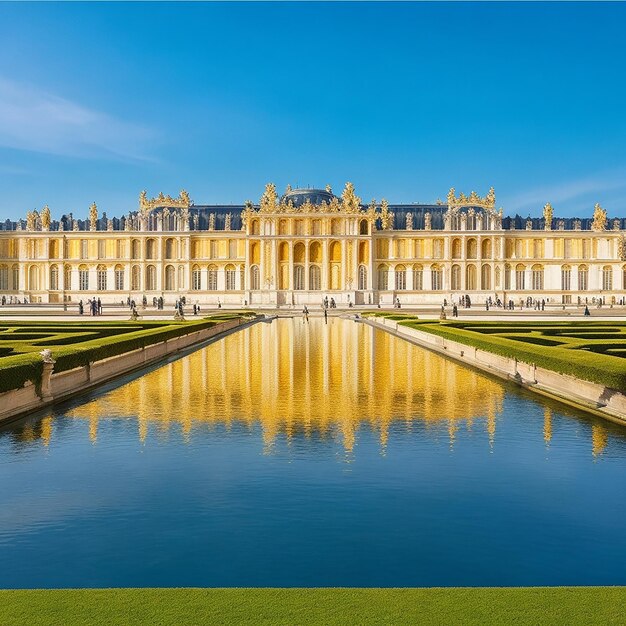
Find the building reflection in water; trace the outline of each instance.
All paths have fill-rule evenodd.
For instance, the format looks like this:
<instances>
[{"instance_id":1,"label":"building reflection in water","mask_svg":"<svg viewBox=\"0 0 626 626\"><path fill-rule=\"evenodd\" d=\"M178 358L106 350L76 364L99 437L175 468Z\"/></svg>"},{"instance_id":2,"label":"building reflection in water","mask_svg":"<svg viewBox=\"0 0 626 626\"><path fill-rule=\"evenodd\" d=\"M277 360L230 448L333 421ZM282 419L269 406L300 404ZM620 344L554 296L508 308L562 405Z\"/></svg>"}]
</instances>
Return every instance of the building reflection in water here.
<instances>
[{"instance_id":1,"label":"building reflection in water","mask_svg":"<svg viewBox=\"0 0 626 626\"><path fill-rule=\"evenodd\" d=\"M299 317L266 324L258 324L146 375L68 413L72 417L88 419L91 439L96 440L99 420L104 418L137 417L140 440L144 440L151 426L165 434L173 424L179 424L185 437L191 437L194 426L241 423L251 426L260 423L266 446L270 447L281 432L290 440L296 434L339 437L347 451L352 451L358 429L365 426L379 433L381 445L386 446L391 424L399 421L409 428L417 420L428 426L445 426L452 445L459 425L470 428L477 420L486 431L490 442L494 442L497 416L501 410L505 390L500 384L478 373L363 324L332 318L327 325L315 318L305 325Z\"/></svg>"},{"instance_id":2,"label":"building reflection in water","mask_svg":"<svg viewBox=\"0 0 626 626\"><path fill-rule=\"evenodd\" d=\"M365 427L377 433L384 452L393 423L410 430L418 423L427 430L444 431L452 447L459 429L482 429L492 446L495 442L497 416L502 413L505 389L500 383L475 371L364 324L331 318L326 326L321 319L313 319L306 325L301 318L287 318L268 324L260 323L130 382L68 412L68 417L88 420L90 441L96 443L101 420L125 418L136 420L139 439L144 442L150 431L160 437L168 437L173 426L189 442L195 429L242 424L250 428L260 425L266 450L270 451L277 437L284 436L289 440L298 435L339 439L347 452L353 451L358 430ZM39 438L48 444L52 431L51 418L45 418L35 427L24 428L20 438L25 440ZM607 446L608 434L603 424L592 424L592 452L595 457ZM552 438L552 411L545 406L543 436L548 447Z\"/></svg>"}]
</instances>

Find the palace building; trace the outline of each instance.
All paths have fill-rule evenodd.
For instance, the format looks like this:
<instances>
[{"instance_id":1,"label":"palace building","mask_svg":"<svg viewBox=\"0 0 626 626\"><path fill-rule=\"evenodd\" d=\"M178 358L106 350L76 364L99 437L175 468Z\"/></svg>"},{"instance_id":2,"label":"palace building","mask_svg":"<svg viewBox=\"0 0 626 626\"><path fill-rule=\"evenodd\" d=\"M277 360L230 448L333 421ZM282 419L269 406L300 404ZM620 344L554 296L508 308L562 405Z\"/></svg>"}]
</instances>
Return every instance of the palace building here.
<instances>
[{"instance_id":1,"label":"palace building","mask_svg":"<svg viewBox=\"0 0 626 626\"><path fill-rule=\"evenodd\" d=\"M175 198L162 194L150 200L142 191L138 209L121 217L107 218L93 203L87 220L77 220L70 214L52 221L49 207L28 213L26 219L0 223L0 298L2 302L74 303L97 295L105 302L162 298L169 304L184 295L188 303L250 305L319 305L326 296L341 304L443 304L468 294L473 303L483 303L489 298L515 302L531 298L566 304L602 299L606 304L620 302L626 297L626 218L609 219L605 210L596 204L591 218L559 218L547 203L540 218L504 217L502 209L496 210L494 189L484 195L449 192L446 200L431 204L390 204L384 200L364 205L349 182L339 197L330 189L290 189L279 197L274 184L268 184L258 204L230 205L195 205L184 190Z\"/></svg>"}]
</instances>

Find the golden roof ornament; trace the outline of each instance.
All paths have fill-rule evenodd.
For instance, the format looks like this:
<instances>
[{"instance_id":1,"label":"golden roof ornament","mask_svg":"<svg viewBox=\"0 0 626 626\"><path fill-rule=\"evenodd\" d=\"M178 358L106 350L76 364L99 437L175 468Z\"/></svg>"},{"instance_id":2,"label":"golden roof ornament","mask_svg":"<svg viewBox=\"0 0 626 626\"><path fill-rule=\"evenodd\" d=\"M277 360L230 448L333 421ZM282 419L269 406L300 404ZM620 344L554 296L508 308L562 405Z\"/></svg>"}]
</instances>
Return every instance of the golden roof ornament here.
<instances>
[{"instance_id":1,"label":"golden roof ornament","mask_svg":"<svg viewBox=\"0 0 626 626\"><path fill-rule=\"evenodd\" d=\"M183 188L177 198L174 198L161 192L155 198L149 199L145 190L140 193L139 200L139 208L142 213L144 213L160 207L179 208L189 208L191 201L188 193Z\"/></svg>"},{"instance_id":2,"label":"golden roof ornament","mask_svg":"<svg viewBox=\"0 0 626 626\"><path fill-rule=\"evenodd\" d=\"M360 210L361 198L355 195L355 190L354 186L351 182L347 182L344 189L342 193L342 197L343 211L347 213L358 213Z\"/></svg>"},{"instance_id":3,"label":"golden roof ornament","mask_svg":"<svg viewBox=\"0 0 626 626\"><path fill-rule=\"evenodd\" d=\"M455 194L455 189L453 186L448 193L447 198L447 202L450 208L457 208L469 206L474 207L479 207L489 209L494 209L496 200L494 188L492 186L484 198L480 196L473 190L468 196L461 192L458 197Z\"/></svg>"},{"instance_id":4,"label":"golden roof ornament","mask_svg":"<svg viewBox=\"0 0 626 626\"><path fill-rule=\"evenodd\" d=\"M553 208L549 202L544 205L543 211L543 216L545 221L544 228L546 230L551 230L552 228L553 212L554 214Z\"/></svg>"},{"instance_id":5,"label":"golden roof ornament","mask_svg":"<svg viewBox=\"0 0 626 626\"><path fill-rule=\"evenodd\" d=\"M277 196L276 187L274 183L268 183L265 188L265 190L260 200L260 212L269 213L275 212L277 208Z\"/></svg>"},{"instance_id":6,"label":"golden roof ornament","mask_svg":"<svg viewBox=\"0 0 626 626\"><path fill-rule=\"evenodd\" d=\"M606 229L607 219L607 212L596 202L594 209L592 226L590 227L594 231L602 231Z\"/></svg>"}]
</instances>

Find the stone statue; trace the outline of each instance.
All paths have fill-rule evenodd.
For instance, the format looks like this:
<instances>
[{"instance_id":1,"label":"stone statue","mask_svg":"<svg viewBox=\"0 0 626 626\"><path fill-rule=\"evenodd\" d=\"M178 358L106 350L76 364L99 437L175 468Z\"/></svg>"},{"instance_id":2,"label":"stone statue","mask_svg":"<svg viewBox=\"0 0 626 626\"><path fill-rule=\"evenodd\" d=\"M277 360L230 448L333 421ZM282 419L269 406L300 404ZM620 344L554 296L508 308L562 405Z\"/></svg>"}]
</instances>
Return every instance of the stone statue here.
<instances>
[{"instance_id":1,"label":"stone statue","mask_svg":"<svg viewBox=\"0 0 626 626\"><path fill-rule=\"evenodd\" d=\"M543 211L544 222L544 230L551 230L552 228L553 212L553 208L549 202L545 204Z\"/></svg>"},{"instance_id":2,"label":"stone statue","mask_svg":"<svg viewBox=\"0 0 626 626\"><path fill-rule=\"evenodd\" d=\"M41 214L41 218L42 230L49 231L51 222L51 218L49 206L45 205L43 209Z\"/></svg>"},{"instance_id":3,"label":"stone statue","mask_svg":"<svg viewBox=\"0 0 626 626\"><path fill-rule=\"evenodd\" d=\"M409 231L413 230L413 214L410 212L406 214L406 230Z\"/></svg>"},{"instance_id":4,"label":"stone statue","mask_svg":"<svg viewBox=\"0 0 626 626\"><path fill-rule=\"evenodd\" d=\"M532 230L532 220L529 216L526 221L526 226L525 224L526 230Z\"/></svg>"},{"instance_id":5,"label":"stone statue","mask_svg":"<svg viewBox=\"0 0 626 626\"><path fill-rule=\"evenodd\" d=\"M424 215L424 229L427 230L432 230L432 217L430 212L426 212Z\"/></svg>"},{"instance_id":6,"label":"stone statue","mask_svg":"<svg viewBox=\"0 0 626 626\"><path fill-rule=\"evenodd\" d=\"M225 217L225 225L224 230L229 231L231 230L231 215L229 212Z\"/></svg>"},{"instance_id":7,"label":"stone statue","mask_svg":"<svg viewBox=\"0 0 626 626\"><path fill-rule=\"evenodd\" d=\"M209 224L208 229L211 231L215 230L215 214L213 213L212 212L209 216Z\"/></svg>"},{"instance_id":8,"label":"stone statue","mask_svg":"<svg viewBox=\"0 0 626 626\"><path fill-rule=\"evenodd\" d=\"M619 261L626 261L626 237L622 234L618 240L617 245L617 253Z\"/></svg>"},{"instance_id":9,"label":"stone statue","mask_svg":"<svg viewBox=\"0 0 626 626\"><path fill-rule=\"evenodd\" d=\"M574 230L580 231L581 229L582 224L580 219L575 219L574 222Z\"/></svg>"},{"instance_id":10,"label":"stone statue","mask_svg":"<svg viewBox=\"0 0 626 626\"><path fill-rule=\"evenodd\" d=\"M602 231L606 229L607 219L607 212L596 202L594 209L592 226L590 227L594 231Z\"/></svg>"},{"instance_id":11,"label":"stone statue","mask_svg":"<svg viewBox=\"0 0 626 626\"><path fill-rule=\"evenodd\" d=\"M89 213L90 230L93 231L97 230L97 225L98 215L97 206L95 202L90 206Z\"/></svg>"}]
</instances>

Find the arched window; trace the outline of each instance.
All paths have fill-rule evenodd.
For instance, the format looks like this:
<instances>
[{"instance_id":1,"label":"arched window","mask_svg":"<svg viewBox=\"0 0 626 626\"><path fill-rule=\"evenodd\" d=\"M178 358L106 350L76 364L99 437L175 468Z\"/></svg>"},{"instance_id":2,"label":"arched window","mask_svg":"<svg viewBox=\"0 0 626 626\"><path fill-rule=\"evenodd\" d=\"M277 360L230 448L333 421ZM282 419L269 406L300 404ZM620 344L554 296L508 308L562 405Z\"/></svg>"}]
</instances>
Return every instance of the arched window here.
<instances>
[{"instance_id":1,"label":"arched window","mask_svg":"<svg viewBox=\"0 0 626 626\"><path fill-rule=\"evenodd\" d=\"M309 261L312 263L321 263L322 259L321 246L319 242L314 241L310 244L309 253Z\"/></svg>"},{"instance_id":2,"label":"arched window","mask_svg":"<svg viewBox=\"0 0 626 626\"><path fill-rule=\"evenodd\" d=\"M3 263L0 267L0 291L9 291L9 267Z\"/></svg>"},{"instance_id":3,"label":"arched window","mask_svg":"<svg viewBox=\"0 0 626 626\"><path fill-rule=\"evenodd\" d=\"M496 267L495 270L495 288L500 290L501 286L501 271L500 267Z\"/></svg>"},{"instance_id":4,"label":"arched window","mask_svg":"<svg viewBox=\"0 0 626 626\"><path fill-rule=\"evenodd\" d=\"M49 246L49 256L54 259L59 258L59 248L58 241L56 240L51 240Z\"/></svg>"},{"instance_id":5,"label":"arched window","mask_svg":"<svg viewBox=\"0 0 626 626\"><path fill-rule=\"evenodd\" d=\"M79 279L79 290L83 291L87 291L89 288L89 273L87 265L80 265L78 269Z\"/></svg>"},{"instance_id":6,"label":"arched window","mask_svg":"<svg viewBox=\"0 0 626 626\"><path fill-rule=\"evenodd\" d=\"M171 238L168 238L165 243L165 259L174 259L176 255L175 252L175 240Z\"/></svg>"},{"instance_id":7,"label":"arched window","mask_svg":"<svg viewBox=\"0 0 626 626\"><path fill-rule=\"evenodd\" d=\"M360 235L368 235L369 227L368 229L368 224L367 220L363 219L360 222L359 227L359 231Z\"/></svg>"},{"instance_id":8,"label":"arched window","mask_svg":"<svg viewBox=\"0 0 626 626\"><path fill-rule=\"evenodd\" d=\"M148 265L146 269L146 280L145 284L146 286L146 290L151 291L156 290L156 267L152 265Z\"/></svg>"},{"instance_id":9,"label":"arched window","mask_svg":"<svg viewBox=\"0 0 626 626\"><path fill-rule=\"evenodd\" d=\"M208 267L207 286L208 290L215 291L218 287L218 271L216 265L209 265Z\"/></svg>"},{"instance_id":10,"label":"arched window","mask_svg":"<svg viewBox=\"0 0 626 626\"><path fill-rule=\"evenodd\" d=\"M481 255L483 259L492 259L492 244L491 239L483 239L481 246L482 250L481 251Z\"/></svg>"},{"instance_id":11,"label":"arched window","mask_svg":"<svg viewBox=\"0 0 626 626\"><path fill-rule=\"evenodd\" d=\"M140 241L136 239L133 239L131 243L131 259L136 260L140 258Z\"/></svg>"},{"instance_id":12,"label":"arched window","mask_svg":"<svg viewBox=\"0 0 626 626\"><path fill-rule=\"evenodd\" d=\"M455 259L461 259L462 253L462 249L461 240L457 238L452 240L452 258Z\"/></svg>"},{"instance_id":13,"label":"arched window","mask_svg":"<svg viewBox=\"0 0 626 626\"><path fill-rule=\"evenodd\" d=\"M406 269L404 265L397 265L395 268L395 290L406 290Z\"/></svg>"},{"instance_id":14,"label":"arched window","mask_svg":"<svg viewBox=\"0 0 626 626\"><path fill-rule=\"evenodd\" d=\"M602 290L612 290L613 286L613 274L612 267L607 265L602 268Z\"/></svg>"},{"instance_id":15,"label":"arched window","mask_svg":"<svg viewBox=\"0 0 626 626\"><path fill-rule=\"evenodd\" d=\"M175 286L175 268L171 265L167 265L165 269L165 291L174 291L176 287Z\"/></svg>"},{"instance_id":16,"label":"arched window","mask_svg":"<svg viewBox=\"0 0 626 626\"><path fill-rule=\"evenodd\" d=\"M504 271L504 289L506 290L510 290L511 288L511 267L509 264L505 264Z\"/></svg>"},{"instance_id":17,"label":"arched window","mask_svg":"<svg viewBox=\"0 0 626 626\"><path fill-rule=\"evenodd\" d=\"M191 281L192 289L196 291L201 290L201 271L199 265L192 265L192 279Z\"/></svg>"},{"instance_id":18,"label":"arched window","mask_svg":"<svg viewBox=\"0 0 626 626\"><path fill-rule=\"evenodd\" d=\"M58 290L58 277L59 273L58 270L58 266L55 264L50 267L50 290ZM2 273L2 268L7 267L3 265L0 269L0 289L3 289L1 273ZM7 283L8 281L8 267L7 269ZM4 287L5 290L8 287Z\"/></svg>"},{"instance_id":19,"label":"arched window","mask_svg":"<svg viewBox=\"0 0 626 626\"><path fill-rule=\"evenodd\" d=\"M251 234L254 235L259 235L260 230L259 221L260 220L253 220L251 223Z\"/></svg>"},{"instance_id":20,"label":"arched window","mask_svg":"<svg viewBox=\"0 0 626 626\"><path fill-rule=\"evenodd\" d=\"M444 255L444 240L439 238L434 240L433 245L433 258L438 259L442 259Z\"/></svg>"},{"instance_id":21,"label":"arched window","mask_svg":"<svg viewBox=\"0 0 626 626\"><path fill-rule=\"evenodd\" d=\"M260 290L260 271L258 265L253 265L251 268L250 282L251 286L251 290Z\"/></svg>"},{"instance_id":22,"label":"arched window","mask_svg":"<svg viewBox=\"0 0 626 626\"><path fill-rule=\"evenodd\" d=\"M588 277L589 271L587 265L580 265L578 268L578 291L584 291L588 290Z\"/></svg>"},{"instance_id":23,"label":"arched window","mask_svg":"<svg viewBox=\"0 0 626 626\"><path fill-rule=\"evenodd\" d=\"M330 245L329 254L330 252L330 262L341 262L342 258L341 247L341 243L338 241L333 241Z\"/></svg>"},{"instance_id":24,"label":"arched window","mask_svg":"<svg viewBox=\"0 0 626 626\"><path fill-rule=\"evenodd\" d=\"M64 289L67 290L71 290L72 288L72 273L71 266L65 264L64 269Z\"/></svg>"},{"instance_id":25,"label":"arched window","mask_svg":"<svg viewBox=\"0 0 626 626\"><path fill-rule=\"evenodd\" d=\"M389 270L388 265L382 264L378 266L378 289L383 291L388 290L388 278Z\"/></svg>"},{"instance_id":26,"label":"arched window","mask_svg":"<svg viewBox=\"0 0 626 626\"><path fill-rule=\"evenodd\" d=\"M543 290L544 280L544 270L543 266L539 264L534 264L531 269L532 283L532 290Z\"/></svg>"},{"instance_id":27,"label":"arched window","mask_svg":"<svg viewBox=\"0 0 626 626\"><path fill-rule=\"evenodd\" d=\"M146 242L146 259L155 259L156 257L156 243L154 239L148 239Z\"/></svg>"},{"instance_id":28,"label":"arched window","mask_svg":"<svg viewBox=\"0 0 626 626\"><path fill-rule=\"evenodd\" d=\"M226 290L236 290L236 270L234 266L229 264L225 269L225 278Z\"/></svg>"},{"instance_id":29,"label":"arched window","mask_svg":"<svg viewBox=\"0 0 626 626\"><path fill-rule=\"evenodd\" d=\"M120 291L124 291L124 270L123 266L119 264L115 266L114 270L115 290Z\"/></svg>"},{"instance_id":30,"label":"arched window","mask_svg":"<svg viewBox=\"0 0 626 626\"><path fill-rule=\"evenodd\" d=\"M563 265L561 268L561 288L563 291L567 291L571 290L571 266L567 265Z\"/></svg>"},{"instance_id":31,"label":"arched window","mask_svg":"<svg viewBox=\"0 0 626 626\"><path fill-rule=\"evenodd\" d=\"M481 290L491 290L491 267L487 264L483 264L481 270Z\"/></svg>"},{"instance_id":32,"label":"arched window","mask_svg":"<svg viewBox=\"0 0 626 626\"><path fill-rule=\"evenodd\" d=\"M359 265L358 272L358 290L367 290L367 269L365 265Z\"/></svg>"},{"instance_id":33,"label":"arched window","mask_svg":"<svg viewBox=\"0 0 626 626\"><path fill-rule=\"evenodd\" d=\"M516 290L525 290L525 273L526 267L522 264L518 264L516 267Z\"/></svg>"},{"instance_id":34,"label":"arched window","mask_svg":"<svg viewBox=\"0 0 626 626\"><path fill-rule=\"evenodd\" d=\"M423 290L424 287L423 282L423 267L420 263L413 266L413 290Z\"/></svg>"},{"instance_id":35,"label":"arched window","mask_svg":"<svg viewBox=\"0 0 626 626\"><path fill-rule=\"evenodd\" d=\"M469 230L476 230L476 215L473 209L471 209L467 212L467 216L466 229Z\"/></svg>"},{"instance_id":36,"label":"arched window","mask_svg":"<svg viewBox=\"0 0 626 626\"><path fill-rule=\"evenodd\" d=\"M453 230L457 230L455 231L461 230L461 218L459 213L456 213L451 216L450 223L450 229Z\"/></svg>"},{"instance_id":37,"label":"arched window","mask_svg":"<svg viewBox=\"0 0 626 626\"><path fill-rule=\"evenodd\" d=\"M140 267L137 265L133 265L131 272L131 291L139 291L141 287L140 286Z\"/></svg>"},{"instance_id":38,"label":"arched window","mask_svg":"<svg viewBox=\"0 0 626 626\"><path fill-rule=\"evenodd\" d=\"M456 291L461 290L461 269L459 265L456 264L452 266L451 273L451 290Z\"/></svg>"},{"instance_id":39,"label":"arched window","mask_svg":"<svg viewBox=\"0 0 626 626\"><path fill-rule=\"evenodd\" d=\"M466 255L468 259L476 259L477 257L477 243L476 239L472 238L471 238L467 240L467 255Z\"/></svg>"},{"instance_id":40,"label":"arched window","mask_svg":"<svg viewBox=\"0 0 626 626\"><path fill-rule=\"evenodd\" d=\"M294 266L294 279L293 284L295 290L304 290L304 266L299 264Z\"/></svg>"},{"instance_id":41,"label":"arched window","mask_svg":"<svg viewBox=\"0 0 626 626\"><path fill-rule=\"evenodd\" d=\"M439 291L443 289L443 273L442 268L437 264L431 265L431 287L433 291Z\"/></svg>"},{"instance_id":42,"label":"arched window","mask_svg":"<svg viewBox=\"0 0 626 626\"><path fill-rule=\"evenodd\" d=\"M305 246L301 241L295 244L293 251L293 257L294 263L305 263Z\"/></svg>"},{"instance_id":43,"label":"arched window","mask_svg":"<svg viewBox=\"0 0 626 626\"><path fill-rule=\"evenodd\" d=\"M321 289L321 271L319 266L315 265L311 265L309 269L309 290L313 290L316 291Z\"/></svg>"},{"instance_id":44,"label":"arched window","mask_svg":"<svg viewBox=\"0 0 626 626\"><path fill-rule=\"evenodd\" d=\"M476 290L477 287L476 282L476 269L475 265L471 264L466 267L466 290Z\"/></svg>"},{"instance_id":45,"label":"arched window","mask_svg":"<svg viewBox=\"0 0 626 626\"><path fill-rule=\"evenodd\" d=\"M105 265L98 265L96 270L97 278L97 291L107 291L107 271Z\"/></svg>"}]
</instances>

